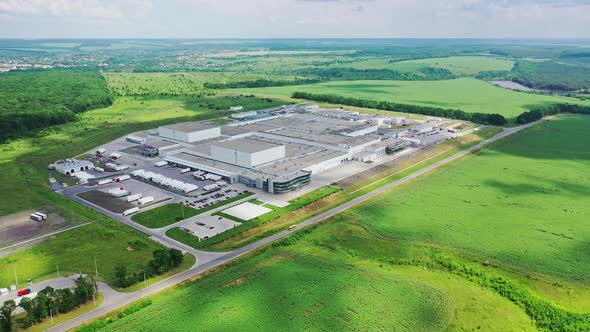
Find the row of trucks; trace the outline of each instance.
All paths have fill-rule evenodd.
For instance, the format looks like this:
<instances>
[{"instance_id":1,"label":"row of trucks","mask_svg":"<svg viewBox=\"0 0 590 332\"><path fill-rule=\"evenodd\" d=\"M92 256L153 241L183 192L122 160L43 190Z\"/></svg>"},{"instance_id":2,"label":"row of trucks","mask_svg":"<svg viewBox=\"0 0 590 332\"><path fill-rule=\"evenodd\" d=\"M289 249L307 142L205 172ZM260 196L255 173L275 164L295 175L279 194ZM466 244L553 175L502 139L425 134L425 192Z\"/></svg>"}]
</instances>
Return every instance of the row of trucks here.
<instances>
[{"instance_id":1,"label":"row of trucks","mask_svg":"<svg viewBox=\"0 0 590 332\"><path fill-rule=\"evenodd\" d=\"M219 181L223 178L222 176L210 173L205 172L200 170L198 170L192 173L194 178L198 180L205 181L203 180Z\"/></svg>"},{"instance_id":2,"label":"row of trucks","mask_svg":"<svg viewBox=\"0 0 590 332\"><path fill-rule=\"evenodd\" d=\"M35 221L40 222L46 220L47 220L47 215L43 213L39 212L36 212L30 215L30 219Z\"/></svg>"},{"instance_id":3,"label":"row of trucks","mask_svg":"<svg viewBox=\"0 0 590 332\"><path fill-rule=\"evenodd\" d=\"M96 183L99 185L103 185L108 184L115 182L119 182L118 183L131 179L129 175L123 175L116 178L112 178L100 180Z\"/></svg>"},{"instance_id":4,"label":"row of trucks","mask_svg":"<svg viewBox=\"0 0 590 332\"><path fill-rule=\"evenodd\" d=\"M128 203L137 201L139 206L134 207L127 210L123 211L123 216L127 216L140 211L140 206L144 206L154 201L154 197L153 196L149 196L143 197L141 193L138 194L134 194L134 195L127 196L127 201Z\"/></svg>"},{"instance_id":5,"label":"row of trucks","mask_svg":"<svg viewBox=\"0 0 590 332\"><path fill-rule=\"evenodd\" d=\"M108 156L113 159L117 159L121 158L122 155L120 153L116 152L113 152ZM102 148L98 148L96 152L96 155L104 156L106 153L106 149Z\"/></svg>"}]
</instances>

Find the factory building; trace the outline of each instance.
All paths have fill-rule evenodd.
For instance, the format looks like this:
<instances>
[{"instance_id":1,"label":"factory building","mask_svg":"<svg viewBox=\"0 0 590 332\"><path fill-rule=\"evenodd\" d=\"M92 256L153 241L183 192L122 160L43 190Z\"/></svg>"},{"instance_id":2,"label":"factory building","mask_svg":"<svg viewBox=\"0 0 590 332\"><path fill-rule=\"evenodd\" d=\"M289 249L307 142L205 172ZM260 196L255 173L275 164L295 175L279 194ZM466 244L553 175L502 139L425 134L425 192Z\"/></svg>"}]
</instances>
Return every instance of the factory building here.
<instances>
[{"instance_id":1,"label":"factory building","mask_svg":"<svg viewBox=\"0 0 590 332\"><path fill-rule=\"evenodd\" d=\"M375 116L340 110L325 110L311 105L305 108L306 112L257 112L254 116L250 111L231 115L243 121L217 127L202 123L186 123L158 128L160 139L167 139L178 143L180 147L159 154L170 164L221 175L229 183L239 182L251 187L274 193L283 193L295 190L310 183L312 176L341 165L352 160L370 161L386 154L386 148L392 142L377 134L378 129L386 121L371 121ZM268 118L251 119L263 113Z\"/></svg>"}]
</instances>

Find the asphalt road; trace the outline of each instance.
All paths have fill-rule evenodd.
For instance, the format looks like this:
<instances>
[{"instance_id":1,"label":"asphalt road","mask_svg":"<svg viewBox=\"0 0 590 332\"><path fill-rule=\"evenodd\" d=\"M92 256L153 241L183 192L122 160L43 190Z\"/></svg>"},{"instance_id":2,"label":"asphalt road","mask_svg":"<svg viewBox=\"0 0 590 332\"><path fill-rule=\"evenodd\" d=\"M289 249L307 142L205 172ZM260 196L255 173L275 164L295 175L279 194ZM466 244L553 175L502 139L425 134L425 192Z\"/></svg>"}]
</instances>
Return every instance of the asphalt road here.
<instances>
[{"instance_id":1,"label":"asphalt road","mask_svg":"<svg viewBox=\"0 0 590 332\"><path fill-rule=\"evenodd\" d=\"M207 262L202 261L197 265L187 270L152 285L140 291L129 293L123 297L118 297L114 300L104 304L98 308L52 328L47 331L64 331L85 323L142 298L161 291L214 268L224 264L289 235L293 232L286 230L231 252L223 253L215 253L215 257L211 256ZM315 224L339 214L346 210L373 198L385 192L415 179L442 166L458 159L498 140L522 130L535 125L545 120L541 120L517 127L504 129L501 133L476 145L413 173L405 177L341 205L298 224L299 229Z\"/></svg>"}]
</instances>

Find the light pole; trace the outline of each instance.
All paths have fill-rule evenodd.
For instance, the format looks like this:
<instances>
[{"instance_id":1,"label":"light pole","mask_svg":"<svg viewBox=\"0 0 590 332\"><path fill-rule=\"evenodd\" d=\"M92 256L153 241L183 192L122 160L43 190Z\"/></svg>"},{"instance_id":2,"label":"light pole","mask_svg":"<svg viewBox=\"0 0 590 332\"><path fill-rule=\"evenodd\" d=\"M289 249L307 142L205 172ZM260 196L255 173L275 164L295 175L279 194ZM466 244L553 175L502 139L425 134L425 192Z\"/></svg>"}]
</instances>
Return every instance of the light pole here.
<instances>
[{"instance_id":1,"label":"light pole","mask_svg":"<svg viewBox=\"0 0 590 332\"><path fill-rule=\"evenodd\" d=\"M94 256L94 260L95 270L96 276L98 279L99 274L98 273L97 265L96 256Z\"/></svg>"},{"instance_id":2,"label":"light pole","mask_svg":"<svg viewBox=\"0 0 590 332\"><path fill-rule=\"evenodd\" d=\"M54 323L52 312L52 309L50 309L51 324L53 327Z\"/></svg>"},{"instance_id":3,"label":"light pole","mask_svg":"<svg viewBox=\"0 0 590 332\"><path fill-rule=\"evenodd\" d=\"M146 274L144 271L144 288L146 288L147 287Z\"/></svg>"},{"instance_id":4,"label":"light pole","mask_svg":"<svg viewBox=\"0 0 590 332\"><path fill-rule=\"evenodd\" d=\"M14 269L15 281L17 289L19 287L18 283L18 279L17 275L16 266Z\"/></svg>"},{"instance_id":5,"label":"light pole","mask_svg":"<svg viewBox=\"0 0 590 332\"><path fill-rule=\"evenodd\" d=\"M56 264L57 275L59 279L60 277L59 266Z\"/></svg>"}]
</instances>

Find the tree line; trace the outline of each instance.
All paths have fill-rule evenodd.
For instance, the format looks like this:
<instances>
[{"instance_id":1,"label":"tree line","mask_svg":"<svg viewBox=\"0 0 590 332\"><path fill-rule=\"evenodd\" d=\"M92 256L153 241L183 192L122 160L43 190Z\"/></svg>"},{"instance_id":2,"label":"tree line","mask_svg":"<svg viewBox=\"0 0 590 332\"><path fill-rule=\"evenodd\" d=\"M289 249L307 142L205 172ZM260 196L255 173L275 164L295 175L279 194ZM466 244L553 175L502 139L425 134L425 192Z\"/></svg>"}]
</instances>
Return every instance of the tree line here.
<instances>
[{"instance_id":1,"label":"tree line","mask_svg":"<svg viewBox=\"0 0 590 332\"><path fill-rule=\"evenodd\" d=\"M403 72L387 69L370 69L340 68L336 67L330 68L318 68L310 67L296 70L292 73L299 75L317 77L321 80L413 80L441 80L457 78L450 70L444 68L424 67L412 72Z\"/></svg>"},{"instance_id":2,"label":"tree line","mask_svg":"<svg viewBox=\"0 0 590 332\"><path fill-rule=\"evenodd\" d=\"M125 263L120 262L115 265L115 274L117 286L120 287L125 288L142 281L155 275L160 275L165 273L172 269L179 267L182 264L184 257L181 251L177 249L172 248L170 249L158 249L153 252L153 259L149 262L147 267L142 271L136 272L129 276L127 272L127 267Z\"/></svg>"},{"instance_id":3,"label":"tree line","mask_svg":"<svg viewBox=\"0 0 590 332\"><path fill-rule=\"evenodd\" d=\"M392 102L380 101L361 99L332 95L313 94L304 92L293 92L292 98L312 100L318 102L322 102L367 108L378 109L397 112L418 114L442 117L473 122L482 124L497 125L503 125L507 123L505 117L499 114L475 113L469 113L461 110L453 109L447 109L423 106L404 104L400 104Z\"/></svg>"},{"instance_id":4,"label":"tree line","mask_svg":"<svg viewBox=\"0 0 590 332\"><path fill-rule=\"evenodd\" d=\"M240 81L225 83L221 83L217 82L213 83L204 83L204 88L215 89L221 89L248 88L269 87L278 86L299 85L320 83L322 81L320 79L310 78L301 78L303 79L285 80L277 80L261 79L245 81Z\"/></svg>"},{"instance_id":5,"label":"tree line","mask_svg":"<svg viewBox=\"0 0 590 332\"><path fill-rule=\"evenodd\" d=\"M49 286L40 291L36 297L32 298L22 298L18 307L20 307L26 312L26 316L22 320L22 328L28 328L35 324L43 322L46 318L50 316L54 317L60 314L69 312L93 299L98 291L94 280L80 276L76 281L76 285L73 291L69 288L59 289L55 289ZM15 326L14 321L14 312L17 306L14 300L9 300L4 303L0 310L0 330L8 332L13 330Z\"/></svg>"},{"instance_id":6,"label":"tree line","mask_svg":"<svg viewBox=\"0 0 590 332\"><path fill-rule=\"evenodd\" d=\"M536 121L548 115L553 115L561 113L586 114L590 114L590 107L572 104L553 104L545 107L524 112L517 117L516 121L520 124L524 124Z\"/></svg>"},{"instance_id":7,"label":"tree line","mask_svg":"<svg viewBox=\"0 0 590 332\"><path fill-rule=\"evenodd\" d=\"M50 126L65 123L76 120L76 114L87 110L110 106L113 102L113 98L104 78L99 72L64 70L52 70L50 71L24 71L4 73L0 74L0 143L9 139L21 137L35 131Z\"/></svg>"}]
</instances>

